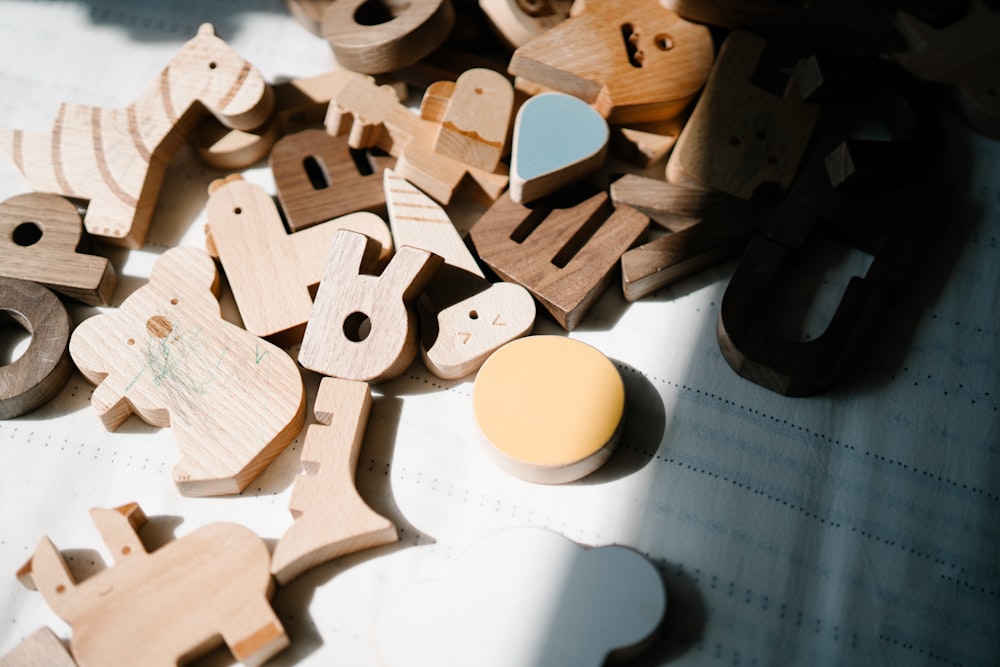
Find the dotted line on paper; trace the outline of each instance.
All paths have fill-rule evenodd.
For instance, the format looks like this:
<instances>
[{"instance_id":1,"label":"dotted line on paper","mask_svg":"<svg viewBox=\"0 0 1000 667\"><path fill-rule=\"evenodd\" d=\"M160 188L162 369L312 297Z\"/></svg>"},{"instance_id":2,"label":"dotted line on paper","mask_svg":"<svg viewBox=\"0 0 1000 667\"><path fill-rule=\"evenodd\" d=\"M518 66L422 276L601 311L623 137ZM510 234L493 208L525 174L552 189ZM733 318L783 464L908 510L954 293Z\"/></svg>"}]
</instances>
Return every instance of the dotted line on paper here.
<instances>
[{"instance_id":1,"label":"dotted line on paper","mask_svg":"<svg viewBox=\"0 0 1000 667\"><path fill-rule=\"evenodd\" d=\"M879 640L892 645L927 657L947 665L955 667L964 667L964 663L953 660L929 650L922 648L910 643L902 641L881 633L878 636Z\"/></svg>"},{"instance_id":2,"label":"dotted line on paper","mask_svg":"<svg viewBox=\"0 0 1000 667\"><path fill-rule=\"evenodd\" d=\"M970 591L983 594L992 597L996 599L1000 599L1000 593L982 587L942 573L939 577L942 579L953 585L960 586Z\"/></svg>"}]
</instances>

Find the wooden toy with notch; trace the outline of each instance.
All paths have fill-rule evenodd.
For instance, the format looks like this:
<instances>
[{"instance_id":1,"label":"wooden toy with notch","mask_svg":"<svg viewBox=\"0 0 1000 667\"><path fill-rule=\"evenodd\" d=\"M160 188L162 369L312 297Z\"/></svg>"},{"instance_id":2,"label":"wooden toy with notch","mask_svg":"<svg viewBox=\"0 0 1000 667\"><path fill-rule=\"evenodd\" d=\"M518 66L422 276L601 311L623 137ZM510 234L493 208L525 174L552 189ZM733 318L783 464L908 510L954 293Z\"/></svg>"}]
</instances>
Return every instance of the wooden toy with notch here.
<instances>
[{"instance_id":1,"label":"wooden toy with notch","mask_svg":"<svg viewBox=\"0 0 1000 667\"><path fill-rule=\"evenodd\" d=\"M712 66L713 50L711 35L706 27L689 22L661 6L657 0L588 0L584 12L574 10L570 18L518 48L512 56L508 69L511 74L577 97L590 104L612 124L659 121L678 115L701 89Z\"/></svg>"},{"instance_id":2,"label":"wooden toy with notch","mask_svg":"<svg viewBox=\"0 0 1000 667\"><path fill-rule=\"evenodd\" d=\"M64 295L90 305L108 305L117 282L117 275L107 258L78 252L83 235L83 224L75 205L61 196L44 193L28 193L14 196L0 204L0 277L34 281Z\"/></svg>"},{"instance_id":3,"label":"wooden toy with notch","mask_svg":"<svg viewBox=\"0 0 1000 667\"><path fill-rule=\"evenodd\" d=\"M389 169L385 176L386 200L393 236L397 243L427 250L442 257L444 262L428 285L420 302L423 316L421 353L426 366L435 375L447 379L463 377L475 371L491 353L503 345L530 332L534 322L536 309L534 299L526 289L513 283L489 283L445 212L428 197Z\"/></svg>"},{"instance_id":4,"label":"wooden toy with notch","mask_svg":"<svg viewBox=\"0 0 1000 667\"><path fill-rule=\"evenodd\" d=\"M174 480L184 495L215 495L237 493L259 474L298 434L304 422L305 395L299 369L283 350L222 319L217 299L218 277L212 258L201 249L180 246L164 253L153 266L149 282L129 296L116 311L90 317L76 328L70 342L70 354L83 375L96 386L91 402L107 429L115 430L133 413L151 425L172 428L182 458L173 471Z\"/></svg>"},{"instance_id":5,"label":"wooden toy with notch","mask_svg":"<svg viewBox=\"0 0 1000 667\"><path fill-rule=\"evenodd\" d=\"M513 49L519 47L554 27L569 17L572 0L479 0L479 7L489 20L500 37Z\"/></svg>"},{"instance_id":6,"label":"wooden toy with notch","mask_svg":"<svg viewBox=\"0 0 1000 667\"><path fill-rule=\"evenodd\" d=\"M392 248L392 239L385 222L375 214L364 212L347 215L291 234L287 233L272 199L261 187L244 180L237 174L212 183L206 208L208 245L222 264L246 329L255 335L289 344L300 341L313 307L311 293L322 277L333 236L339 229L350 229L375 238L383 249L380 260L386 260Z\"/></svg>"},{"instance_id":7,"label":"wooden toy with notch","mask_svg":"<svg viewBox=\"0 0 1000 667\"><path fill-rule=\"evenodd\" d=\"M460 75L455 83L451 86L446 107L441 116L440 123L434 142L434 151L488 172L495 172L505 151L514 106L514 90L508 79L500 73L487 69L478 68L469 70Z\"/></svg>"},{"instance_id":8,"label":"wooden toy with notch","mask_svg":"<svg viewBox=\"0 0 1000 667\"><path fill-rule=\"evenodd\" d=\"M89 201L84 222L89 233L106 238L107 242L134 248L144 243L166 167L173 153L193 129L199 117L209 111L229 126L248 130L261 126L273 109L273 93L261 74L214 33L214 28L206 22L135 102L124 109L108 109L63 103L49 135L8 129L0 133L0 145L34 189Z\"/></svg>"},{"instance_id":9,"label":"wooden toy with notch","mask_svg":"<svg viewBox=\"0 0 1000 667\"><path fill-rule=\"evenodd\" d=\"M67 311L58 298L46 288L33 282L0 277L0 327L8 317L31 334L31 341L21 356L9 364L0 366L0 419L9 419L32 411L54 398L66 383L73 369L67 350L70 338L71 322Z\"/></svg>"},{"instance_id":10,"label":"wooden toy with notch","mask_svg":"<svg viewBox=\"0 0 1000 667\"><path fill-rule=\"evenodd\" d=\"M17 574L24 585L39 591L51 609L72 627L71 648L79 667L97 667L114 664L125 665L173 666L201 656L223 642L243 665L259 665L288 645L288 638L269 601L273 592L268 548L260 538L245 527L231 523L215 523L204 526L149 553L137 533L147 520L141 508L134 503L114 509L91 509L90 516L114 561L113 565L83 581L76 582L61 554L47 536L42 538L33 555Z\"/></svg>"},{"instance_id":11,"label":"wooden toy with notch","mask_svg":"<svg viewBox=\"0 0 1000 667\"><path fill-rule=\"evenodd\" d=\"M339 556L397 541L398 537L395 527L390 521L373 511L360 496L354 485L355 471L371 407L371 392L367 383L328 377L321 381L315 404L315 413L321 424L311 425L307 430L301 455L306 473L296 478L289 503L295 522L274 547L271 569L279 584L286 584L304 571Z\"/></svg>"},{"instance_id":12,"label":"wooden toy with notch","mask_svg":"<svg viewBox=\"0 0 1000 667\"><path fill-rule=\"evenodd\" d=\"M33 633L8 653L0 658L0 667L77 667L77 663L73 659L60 639L46 625Z\"/></svg>"},{"instance_id":13,"label":"wooden toy with notch","mask_svg":"<svg viewBox=\"0 0 1000 667\"><path fill-rule=\"evenodd\" d=\"M478 255L503 280L518 283L530 291L563 328L572 331L611 281L620 258L644 233L648 225L648 218L629 206L612 209L607 193L601 192L588 197L579 189L541 199L529 206L514 202L508 194L500 198L480 219L470 231L470 237Z\"/></svg>"},{"instance_id":14,"label":"wooden toy with notch","mask_svg":"<svg viewBox=\"0 0 1000 667\"><path fill-rule=\"evenodd\" d=\"M299 354L299 363L304 367L328 376L361 381L378 382L401 374L413 360L418 348L415 302L443 261L440 256L408 246L401 246L381 273L375 274L380 248L376 240L348 230L339 230L334 236L325 271L317 292L312 315L307 325Z\"/></svg>"}]
</instances>

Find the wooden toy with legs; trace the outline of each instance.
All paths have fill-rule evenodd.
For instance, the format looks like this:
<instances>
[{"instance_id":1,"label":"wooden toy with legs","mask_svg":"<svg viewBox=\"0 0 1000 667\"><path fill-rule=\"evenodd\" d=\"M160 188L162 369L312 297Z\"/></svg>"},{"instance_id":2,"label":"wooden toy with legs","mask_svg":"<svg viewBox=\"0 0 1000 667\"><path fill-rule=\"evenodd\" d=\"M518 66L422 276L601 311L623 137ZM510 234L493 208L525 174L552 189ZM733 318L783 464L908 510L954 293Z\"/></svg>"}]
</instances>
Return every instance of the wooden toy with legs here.
<instances>
[{"instance_id":1,"label":"wooden toy with legs","mask_svg":"<svg viewBox=\"0 0 1000 667\"><path fill-rule=\"evenodd\" d=\"M73 659L60 639L46 625L33 633L9 652L0 658L0 667L77 667L77 663Z\"/></svg>"},{"instance_id":2,"label":"wooden toy with legs","mask_svg":"<svg viewBox=\"0 0 1000 667\"><path fill-rule=\"evenodd\" d=\"M249 529L234 523L212 523L149 553L137 533L147 520L141 508L134 503L113 509L91 509L90 516L113 559L113 565L77 583L62 556L49 538L43 536L30 560L17 573L23 584L40 592L50 608L72 627L71 649L79 667L96 667L106 665L143 665L171 667L201 656L223 643L243 665L260 665L288 645L288 638L269 601L273 592L269 552L264 542Z\"/></svg>"},{"instance_id":3,"label":"wooden toy with legs","mask_svg":"<svg viewBox=\"0 0 1000 667\"><path fill-rule=\"evenodd\" d=\"M182 458L173 471L174 480L185 495L216 495L238 493L255 477L297 436L304 422L305 396L301 375L293 360L281 349L222 319L216 296L219 279L212 259L203 249L180 247L166 251L154 264L149 282L129 296L118 310L88 318L75 329L70 342L70 354L83 375L96 386L91 402L107 429L115 430L133 413L151 425L172 428Z\"/></svg>"},{"instance_id":4,"label":"wooden toy with legs","mask_svg":"<svg viewBox=\"0 0 1000 667\"><path fill-rule=\"evenodd\" d=\"M223 266L246 329L255 335L288 345L300 342L313 307L311 292L319 283L325 269L328 251L334 235L339 229L350 229L376 239L383 248L378 260L386 261L393 247L389 228L379 216L366 212L351 214L290 234L286 232L279 213L271 197L261 187L244 180L237 174L212 183L206 208L207 226L207 245Z\"/></svg>"},{"instance_id":5,"label":"wooden toy with legs","mask_svg":"<svg viewBox=\"0 0 1000 667\"><path fill-rule=\"evenodd\" d=\"M243 129L257 128L271 115L274 94L259 72L215 34L213 27L206 23L200 27L196 36L185 44L152 84L132 104L123 109L108 109L63 103L49 134L10 130L0 131L0 145L34 189L89 201L84 221L87 231L111 243L134 248L144 244L166 166L175 150L187 139L201 115L210 112L228 126Z\"/></svg>"},{"instance_id":6,"label":"wooden toy with legs","mask_svg":"<svg viewBox=\"0 0 1000 667\"><path fill-rule=\"evenodd\" d=\"M446 379L460 378L475 371L491 353L501 346L530 332L535 318L536 307L532 295L521 286L511 283L489 283L445 212L429 198L391 170L386 170L385 191L392 233L397 243L427 250L442 257L444 262L426 288L422 300L422 336L421 353L426 366L433 374Z\"/></svg>"},{"instance_id":7,"label":"wooden toy with legs","mask_svg":"<svg viewBox=\"0 0 1000 667\"><path fill-rule=\"evenodd\" d=\"M289 505L295 521L274 547L271 569L279 584L286 584L304 571L339 556L397 541L398 537L395 527L390 521L373 511L360 496L354 485L355 472L372 402L368 383L327 377L321 381L315 403L315 414L321 423L308 426L302 452L305 473L295 478Z\"/></svg>"},{"instance_id":8,"label":"wooden toy with legs","mask_svg":"<svg viewBox=\"0 0 1000 667\"><path fill-rule=\"evenodd\" d=\"M591 105L612 124L659 121L679 115L701 89L712 65L714 47L708 28L686 21L654 0L588 0L582 12L575 7L570 18L518 48L513 54L508 69L509 73L537 84L578 97Z\"/></svg>"}]
</instances>

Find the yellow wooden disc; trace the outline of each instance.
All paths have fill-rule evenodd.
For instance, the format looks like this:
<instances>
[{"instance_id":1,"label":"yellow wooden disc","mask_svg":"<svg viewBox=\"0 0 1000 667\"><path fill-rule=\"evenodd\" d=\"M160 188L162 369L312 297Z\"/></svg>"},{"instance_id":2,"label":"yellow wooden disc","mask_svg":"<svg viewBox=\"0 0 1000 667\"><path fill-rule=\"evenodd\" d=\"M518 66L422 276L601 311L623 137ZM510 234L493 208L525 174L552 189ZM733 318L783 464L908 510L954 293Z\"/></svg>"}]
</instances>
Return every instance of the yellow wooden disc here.
<instances>
[{"instance_id":1,"label":"yellow wooden disc","mask_svg":"<svg viewBox=\"0 0 1000 667\"><path fill-rule=\"evenodd\" d=\"M520 474L518 467L507 470L532 481L555 482L569 481L589 473L607 458L619 432L624 412L624 385L620 375L611 361L595 348L576 340L558 336L531 336L511 342L498 350L482 365L475 382L473 397L475 415L484 436L503 456L527 466L528 474ZM557 472L598 456L600 460L593 466L580 468L577 475ZM550 477L545 474L546 469L554 471Z\"/></svg>"}]
</instances>

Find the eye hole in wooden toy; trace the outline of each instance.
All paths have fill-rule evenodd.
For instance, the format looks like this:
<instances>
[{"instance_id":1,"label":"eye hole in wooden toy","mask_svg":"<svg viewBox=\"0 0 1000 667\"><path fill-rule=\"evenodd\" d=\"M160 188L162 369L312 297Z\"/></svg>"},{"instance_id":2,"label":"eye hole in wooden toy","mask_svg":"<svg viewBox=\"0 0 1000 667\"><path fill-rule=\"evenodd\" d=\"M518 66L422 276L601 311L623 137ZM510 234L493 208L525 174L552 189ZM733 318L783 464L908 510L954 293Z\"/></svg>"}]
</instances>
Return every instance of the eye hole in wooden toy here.
<instances>
[{"instance_id":1,"label":"eye hole in wooden toy","mask_svg":"<svg viewBox=\"0 0 1000 667\"><path fill-rule=\"evenodd\" d=\"M631 23L626 23L621 26L622 35L625 45L627 57L631 65L636 68L642 68L644 61L644 52L640 49L638 45L640 34Z\"/></svg>"},{"instance_id":2,"label":"eye hole in wooden toy","mask_svg":"<svg viewBox=\"0 0 1000 667\"><path fill-rule=\"evenodd\" d=\"M314 190L319 190L328 189L330 182L329 177L324 164L314 156L308 156L303 159L303 167L311 185Z\"/></svg>"},{"instance_id":3,"label":"eye hole in wooden toy","mask_svg":"<svg viewBox=\"0 0 1000 667\"><path fill-rule=\"evenodd\" d=\"M411 2L403 2L388 0L369 0L357 8L354 17L355 21L360 25L365 26L371 26L384 24L391 21L409 9Z\"/></svg>"},{"instance_id":4,"label":"eye hole in wooden toy","mask_svg":"<svg viewBox=\"0 0 1000 667\"><path fill-rule=\"evenodd\" d=\"M345 335L351 342L361 342L367 339L371 332L371 321L368 315L359 311L354 311L344 320L343 329Z\"/></svg>"},{"instance_id":5,"label":"eye hole in wooden toy","mask_svg":"<svg viewBox=\"0 0 1000 667\"><path fill-rule=\"evenodd\" d=\"M42 228L37 222L27 221L16 226L13 232L12 239L15 244L22 247L28 247L35 244L42 238L43 232Z\"/></svg>"}]
</instances>

